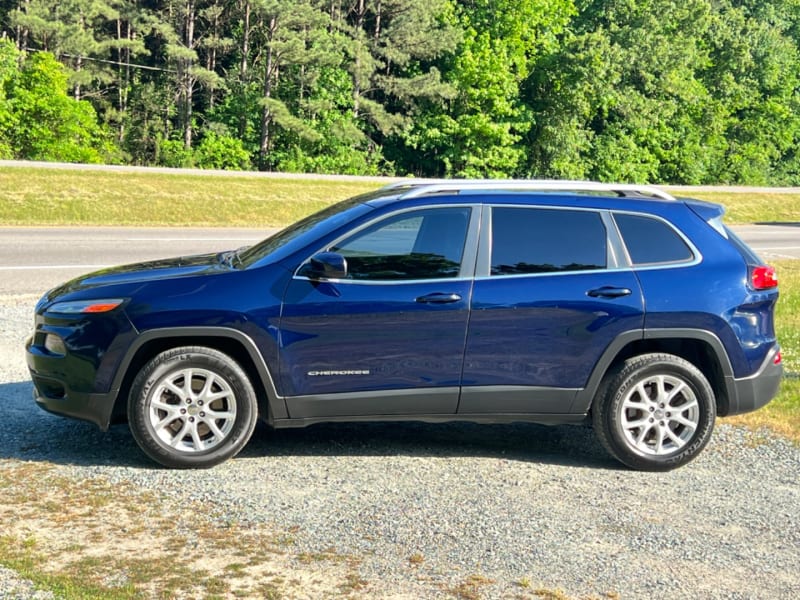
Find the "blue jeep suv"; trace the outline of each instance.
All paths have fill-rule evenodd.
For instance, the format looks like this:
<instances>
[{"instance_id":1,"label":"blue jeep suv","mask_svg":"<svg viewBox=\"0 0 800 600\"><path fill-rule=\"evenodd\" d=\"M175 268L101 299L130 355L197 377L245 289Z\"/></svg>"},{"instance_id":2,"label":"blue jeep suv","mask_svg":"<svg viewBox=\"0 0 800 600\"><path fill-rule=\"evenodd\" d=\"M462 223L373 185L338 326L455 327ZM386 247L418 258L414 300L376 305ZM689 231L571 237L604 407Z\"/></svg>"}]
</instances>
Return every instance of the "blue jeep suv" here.
<instances>
[{"instance_id":1,"label":"blue jeep suv","mask_svg":"<svg viewBox=\"0 0 800 600\"><path fill-rule=\"evenodd\" d=\"M168 467L209 467L236 455L248 441L259 417L273 427L300 427L330 421L373 421L591 423L606 450L635 470L669 470L693 459L709 441L716 416L753 411L768 402L778 391L783 366L772 319L778 294L776 274L722 223L722 206L674 197L650 186L542 181L408 181L336 204L244 250L143 263L103 270L73 280L47 293L36 306L35 333L26 348L37 404L49 411L94 422L102 429L126 418L139 447L152 459Z\"/></svg>"}]
</instances>

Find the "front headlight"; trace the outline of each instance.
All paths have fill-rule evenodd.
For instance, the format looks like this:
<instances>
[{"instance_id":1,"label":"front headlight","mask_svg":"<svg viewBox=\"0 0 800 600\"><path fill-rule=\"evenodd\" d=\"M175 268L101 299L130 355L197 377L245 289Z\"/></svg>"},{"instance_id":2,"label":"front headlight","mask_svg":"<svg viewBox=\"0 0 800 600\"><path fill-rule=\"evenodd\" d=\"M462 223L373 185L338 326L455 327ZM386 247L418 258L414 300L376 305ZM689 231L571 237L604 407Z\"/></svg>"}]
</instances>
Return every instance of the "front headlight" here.
<instances>
[{"instance_id":1,"label":"front headlight","mask_svg":"<svg viewBox=\"0 0 800 600\"><path fill-rule=\"evenodd\" d=\"M123 303L125 299L94 299L92 300L86 300L58 302L49 307L46 312L52 313L71 314L80 314L103 313L108 312L113 310Z\"/></svg>"}]
</instances>

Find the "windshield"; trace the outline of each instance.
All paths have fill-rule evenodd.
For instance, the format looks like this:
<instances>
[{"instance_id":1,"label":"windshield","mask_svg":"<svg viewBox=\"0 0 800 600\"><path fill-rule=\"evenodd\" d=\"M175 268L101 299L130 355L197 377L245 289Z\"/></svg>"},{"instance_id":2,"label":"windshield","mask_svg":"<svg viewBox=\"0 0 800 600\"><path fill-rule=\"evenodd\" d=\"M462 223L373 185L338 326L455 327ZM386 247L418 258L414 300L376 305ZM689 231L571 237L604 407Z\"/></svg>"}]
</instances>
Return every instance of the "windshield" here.
<instances>
[{"instance_id":1,"label":"windshield","mask_svg":"<svg viewBox=\"0 0 800 600\"><path fill-rule=\"evenodd\" d=\"M271 263L282 259L316 239L336 229L343 224L359 215L373 209L364 204L365 197L360 196L334 204L295 223L253 246L241 252L238 257L240 263L245 269L270 255Z\"/></svg>"}]
</instances>

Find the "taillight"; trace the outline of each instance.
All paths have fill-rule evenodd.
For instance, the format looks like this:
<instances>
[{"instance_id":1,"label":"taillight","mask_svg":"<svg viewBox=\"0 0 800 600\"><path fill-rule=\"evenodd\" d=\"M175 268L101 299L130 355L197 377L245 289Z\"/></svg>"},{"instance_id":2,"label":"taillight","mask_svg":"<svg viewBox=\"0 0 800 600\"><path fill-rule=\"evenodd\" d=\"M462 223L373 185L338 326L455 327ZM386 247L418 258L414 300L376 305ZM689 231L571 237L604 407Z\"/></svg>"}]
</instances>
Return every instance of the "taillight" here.
<instances>
[{"instance_id":1,"label":"taillight","mask_svg":"<svg viewBox=\"0 0 800 600\"><path fill-rule=\"evenodd\" d=\"M774 288L778 286L778 281L776 272L774 267L766 265L751 267L750 276L751 284L755 290L762 290Z\"/></svg>"},{"instance_id":2,"label":"taillight","mask_svg":"<svg viewBox=\"0 0 800 600\"><path fill-rule=\"evenodd\" d=\"M780 364L782 361L782 356L780 351L777 351L773 359L773 363L776 365Z\"/></svg>"}]
</instances>

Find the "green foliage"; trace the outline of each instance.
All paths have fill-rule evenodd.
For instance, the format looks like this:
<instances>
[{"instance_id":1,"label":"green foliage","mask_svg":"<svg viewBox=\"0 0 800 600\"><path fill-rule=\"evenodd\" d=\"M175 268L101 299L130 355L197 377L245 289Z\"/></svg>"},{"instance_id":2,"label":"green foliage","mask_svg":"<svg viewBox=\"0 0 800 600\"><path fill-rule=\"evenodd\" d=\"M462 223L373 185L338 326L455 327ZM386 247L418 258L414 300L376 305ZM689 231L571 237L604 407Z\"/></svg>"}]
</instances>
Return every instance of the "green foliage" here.
<instances>
[{"instance_id":1,"label":"green foliage","mask_svg":"<svg viewBox=\"0 0 800 600\"><path fill-rule=\"evenodd\" d=\"M16 52L12 44L8 41L0 40L0 159L9 159L13 157L11 134L16 126L16 115L12 112L5 88L13 86L17 74L16 57Z\"/></svg>"},{"instance_id":2,"label":"green foliage","mask_svg":"<svg viewBox=\"0 0 800 600\"><path fill-rule=\"evenodd\" d=\"M745 183L792 182L786 167L794 161L800 134L797 112L799 60L796 41L786 34L793 17L755 19L754 10L729 2L652 0L647 2L620 1L590 4L577 16L564 37L531 78L530 103L537 115L537 124L529 136L528 174L556 177L581 177L605 180L642 181L666 181L675 183L738 182ZM753 3L776 10L790 2Z\"/></svg>"},{"instance_id":3,"label":"green foliage","mask_svg":"<svg viewBox=\"0 0 800 600\"><path fill-rule=\"evenodd\" d=\"M77 101L67 95L67 76L64 68L51 54L44 52L35 53L24 56L16 52L9 42L0 41L0 78L3 84L3 107L0 112L0 153L17 158L71 162L96 163L115 160L115 152L107 133L98 123L95 111L91 104L85 101Z\"/></svg>"},{"instance_id":4,"label":"green foliage","mask_svg":"<svg viewBox=\"0 0 800 600\"><path fill-rule=\"evenodd\" d=\"M171 139L158 139L156 146L155 161L157 165L162 166L176 168L190 168L194 167L194 159L192 149L187 149L183 141Z\"/></svg>"},{"instance_id":5,"label":"green foliage","mask_svg":"<svg viewBox=\"0 0 800 600\"><path fill-rule=\"evenodd\" d=\"M218 135L213 132L207 132L195 152L195 166L205 169L238 170L247 170L250 166L249 154L239 139L226 135Z\"/></svg>"},{"instance_id":6,"label":"green foliage","mask_svg":"<svg viewBox=\"0 0 800 600\"><path fill-rule=\"evenodd\" d=\"M428 110L406 136L410 146L427 154L437 163L438 174L463 177L508 177L518 173L527 151L521 143L522 137L530 128L533 118L530 108L524 104L520 89L528 78L540 51L553 43L553 35L564 27L572 9L569 1L510 0L498 1L479 0L461 6L453 18L465 35L452 59L444 66L446 77L456 91L455 96L438 109Z\"/></svg>"},{"instance_id":7,"label":"green foliage","mask_svg":"<svg viewBox=\"0 0 800 600\"><path fill-rule=\"evenodd\" d=\"M31 55L20 63L9 41L0 43L0 155L91 161L117 159L105 128L113 127L126 160L134 163L323 172L475 177L553 177L682 183L800 184L800 0L425 0L157 0L143 4L130 0L31 0L0 2L0 31L18 47L52 51L67 68L66 72ZM94 109L75 102L89 99ZM107 126L97 126L96 112Z\"/></svg>"}]
</instances>

